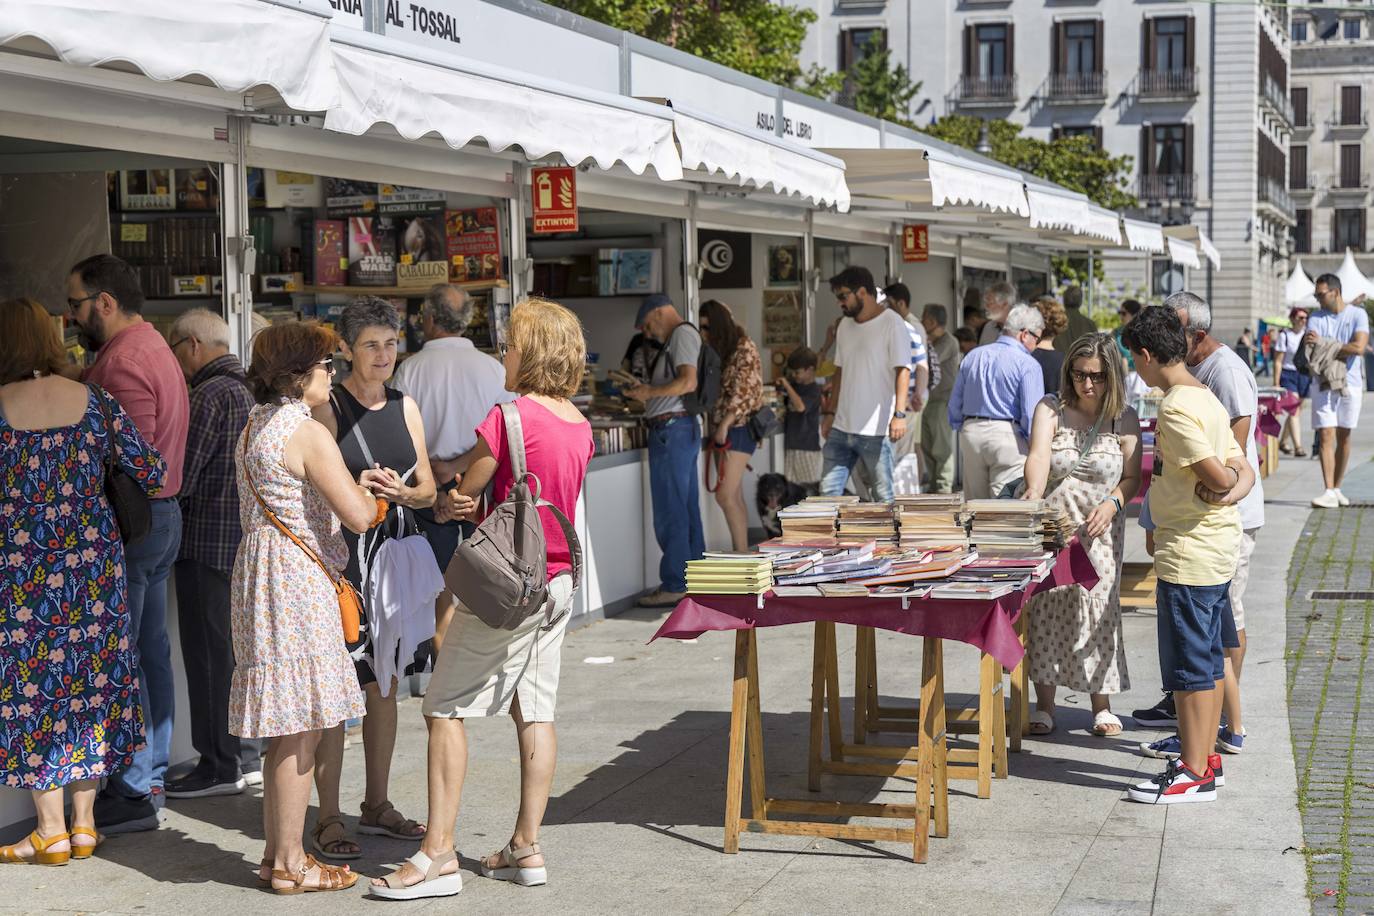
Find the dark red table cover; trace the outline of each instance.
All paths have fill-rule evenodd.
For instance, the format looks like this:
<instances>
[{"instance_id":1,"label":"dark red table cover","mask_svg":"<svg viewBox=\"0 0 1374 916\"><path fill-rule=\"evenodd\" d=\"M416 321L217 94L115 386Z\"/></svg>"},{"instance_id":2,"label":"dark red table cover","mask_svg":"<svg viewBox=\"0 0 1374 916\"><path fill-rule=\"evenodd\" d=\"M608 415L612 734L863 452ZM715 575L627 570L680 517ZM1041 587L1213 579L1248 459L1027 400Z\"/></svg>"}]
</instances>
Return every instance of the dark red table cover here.
<instances>
[{"instance_id":1,"label":"dark red table cover","mask_svg":"<svg viewBox=\"0 0 1374 916\"><path fill-rule=\"evenodd\" d=\"M1025 653L1013 626L1025 602L1033 595L1059 586L1078 585L1090 590L1100 579L1084 546L1076 538L1055 557L1055 565L1045 579L1025 589L990 601L912 598L904 609L901 598L779 597L767 592L761 609L756 595L689 595L679 603L652 638L693 639L708 631L725 631L825 621L844 625L867 626L910 635L953 640L971 645L988 654L1008 669L1015 667Z\"/></svg>"}]
</instances>

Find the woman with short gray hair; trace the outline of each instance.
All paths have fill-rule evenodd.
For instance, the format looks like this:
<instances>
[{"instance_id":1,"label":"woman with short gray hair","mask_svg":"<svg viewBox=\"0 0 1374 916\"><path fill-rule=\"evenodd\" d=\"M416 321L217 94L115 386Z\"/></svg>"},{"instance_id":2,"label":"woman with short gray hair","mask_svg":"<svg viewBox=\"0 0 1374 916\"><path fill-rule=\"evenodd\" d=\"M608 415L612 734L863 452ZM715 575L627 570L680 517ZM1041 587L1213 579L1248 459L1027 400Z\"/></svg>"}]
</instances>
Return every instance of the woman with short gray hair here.
<instances>
[{"instance_id":1,"label":"woman with short gray hair","mask_svg":"<svg viewBox=\"0 0 1374 916\"><path fill-rule=\"evenodd\" d=\"M401 815L388 800L388 782L397 724L396 684L414 647L392 647L383 658L372 650L368 623L381 609L370 606L366 568L383 541L399 532L416 533L413 510L433 505L435 490L419 409L412 399L384 385L395 369L403 319L391 302L372 296L356 298L345 307L338 321L344 358L351 363L352 371L332 392L329 402L315 409L314 417L333 433L350 472L379 497L387 498L391 507L386 521L361 537L345 533L350 554L346 574L363 599L364 619L359 641L348 646L365 696L367 713L363 725L366 786L359 827L362 833L414 840L424 836L425 827ZM327 730L318 748L315 778L319 801L318 819L312 836L316 853L334 859L357 859L362 851L345 830L339 808L339 790L343 756L343 727Z\"/></svg>"}]
</instances>

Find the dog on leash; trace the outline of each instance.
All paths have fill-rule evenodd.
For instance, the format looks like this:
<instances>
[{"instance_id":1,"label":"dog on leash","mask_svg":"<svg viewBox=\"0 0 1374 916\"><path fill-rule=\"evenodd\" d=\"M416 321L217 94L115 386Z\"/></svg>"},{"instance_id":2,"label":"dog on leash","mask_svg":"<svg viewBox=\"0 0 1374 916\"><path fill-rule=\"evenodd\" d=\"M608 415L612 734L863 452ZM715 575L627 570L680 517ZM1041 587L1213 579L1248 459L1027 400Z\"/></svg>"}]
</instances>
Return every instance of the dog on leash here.
<instances>
[{"instance_id":1,"label":"dog on leash","mask_svg":"<svg viewBox=\"0 0 1374 916\"><path fill-rule=\"evenodd\" d=\"M779 510L799 502L809 494L807 488L787 480L784 475L777 473L762 474L758 479L756 490L756 505L763 528L769 539L782 536L782 528L778 515Z\"/></svg>"}]
</instances>

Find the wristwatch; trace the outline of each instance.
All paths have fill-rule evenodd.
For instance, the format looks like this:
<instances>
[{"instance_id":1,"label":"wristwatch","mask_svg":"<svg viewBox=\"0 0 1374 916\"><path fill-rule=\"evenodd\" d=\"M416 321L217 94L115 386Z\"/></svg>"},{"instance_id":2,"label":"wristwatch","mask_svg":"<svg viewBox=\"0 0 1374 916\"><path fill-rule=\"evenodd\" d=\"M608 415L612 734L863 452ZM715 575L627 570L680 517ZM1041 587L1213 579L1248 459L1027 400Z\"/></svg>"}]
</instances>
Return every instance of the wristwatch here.
<instances>
[{"instance_id":1,"label":"wristwatch","mask_svg":"<svg viewBox=\"0 0 1374 916\"><path fill-rule=\"evenodd\" d=\"M1114 505L1117 513L1120 514L1123 508L1120 499L1114 495L1110 495L1109 499Z\"/></svg>"},{"instance_id":2,"label":"wristwatch","mask_svg":"<svg viewBox=\"0 0 1374 916\"><path fill-rule=\"evenodd\" d=\"M893 416L894 419L905 419L907 416L906 412L902 411L894 411Z\"/></svg>"}]
</instances>

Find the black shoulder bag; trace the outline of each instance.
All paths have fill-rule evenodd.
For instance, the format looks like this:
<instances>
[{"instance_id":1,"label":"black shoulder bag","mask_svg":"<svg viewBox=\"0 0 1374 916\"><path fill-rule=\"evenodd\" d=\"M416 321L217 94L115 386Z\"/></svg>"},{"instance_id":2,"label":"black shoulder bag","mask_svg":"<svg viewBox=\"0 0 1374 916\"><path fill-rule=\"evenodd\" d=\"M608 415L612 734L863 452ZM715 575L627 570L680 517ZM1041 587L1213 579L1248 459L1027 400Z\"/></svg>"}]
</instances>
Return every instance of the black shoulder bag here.
<instances>
[{"instance_id":1,"label":"black shoulder bag","mask_svg":"<svg viewBox=\"0 0 1374 916\"><path fill-rule=\"evenodd\" d=\"M112 396L98 386L93 386L107 435L108 445L104 465L104 493L116 517L122 541L126 546L138 543L150 532L152 524L150 500L144 488L114 460L117 443L117 435L107 399Z\"/></svg>"}]
</instances>

